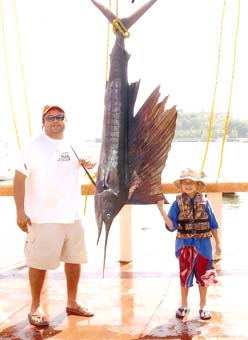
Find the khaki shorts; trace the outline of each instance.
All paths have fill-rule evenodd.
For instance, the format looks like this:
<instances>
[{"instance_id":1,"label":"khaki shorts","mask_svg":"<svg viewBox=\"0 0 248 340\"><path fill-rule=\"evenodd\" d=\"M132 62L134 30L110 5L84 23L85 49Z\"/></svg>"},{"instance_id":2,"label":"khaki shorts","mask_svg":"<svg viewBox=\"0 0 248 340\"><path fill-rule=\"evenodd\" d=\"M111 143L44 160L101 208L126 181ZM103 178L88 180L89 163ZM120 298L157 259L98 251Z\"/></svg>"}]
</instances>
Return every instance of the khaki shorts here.
<instances>
[{"instance_id":1,"label":"khaki shorts","mask_svg":"<svg viewBox=\"0 0 248 340\"><path fill-rule=\"evenodd\" d=\"M57 268L60 264L60 261L67 263L79 264L87 262L87 258L84 235L84 230L80 220L72 224L52 223L45 223L39 224L33 223L30 227L27 235L25 247L26 263L28 267L44 270L53 269Z\"/></svg>"}]
</instances>

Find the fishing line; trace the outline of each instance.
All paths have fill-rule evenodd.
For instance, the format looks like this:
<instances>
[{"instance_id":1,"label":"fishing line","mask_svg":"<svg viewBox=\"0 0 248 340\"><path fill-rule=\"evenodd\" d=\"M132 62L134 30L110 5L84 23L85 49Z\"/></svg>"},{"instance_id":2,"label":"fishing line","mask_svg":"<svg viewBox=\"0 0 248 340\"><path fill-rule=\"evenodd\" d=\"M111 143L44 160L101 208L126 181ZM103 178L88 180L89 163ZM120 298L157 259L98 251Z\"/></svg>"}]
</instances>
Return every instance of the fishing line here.
<instances>
[{"instance_id":1,"label":"fishing line","mask_svg":"<svg viewBox=\"0 0 248 340\"><path fill-rule=\"evenodd\" d=\"M88 176L91 182L95 187L96 185L96 183L88 171L85 167L81 162L80 159L72 146L70 145L71 148L76 157L80 163L80 164L83 168Z\"/></svg>"}]
</instances>

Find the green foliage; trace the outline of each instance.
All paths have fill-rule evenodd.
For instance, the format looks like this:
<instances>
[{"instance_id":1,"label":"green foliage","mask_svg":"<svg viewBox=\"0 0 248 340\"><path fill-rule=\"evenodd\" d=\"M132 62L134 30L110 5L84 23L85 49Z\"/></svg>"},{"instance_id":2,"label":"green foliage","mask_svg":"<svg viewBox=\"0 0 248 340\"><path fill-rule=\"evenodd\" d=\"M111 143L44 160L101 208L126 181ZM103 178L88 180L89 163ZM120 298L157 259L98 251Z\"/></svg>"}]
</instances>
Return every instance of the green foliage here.
<instances>
[{"instance_id":1,"label":"green foliage","mask_svg":"<svg viewBox=\"0 0 248 340\"><path fill-rule=\"evenodd\" d=\"M182 141L186 140L195 141L207 141L208 137L208 133L210 121L210 113L203 112L195 113L185 113L179 110L177 121L175 134L174 141ZM227 140L234 140L242 138L244 139L248 139L248 120L241 120L230 117L229 122L227 133ZM225 127L225 123L226 115L222 113L218 113L214 115L211 130L211 141L223 138Z\"/></svg>"}]
</instances>

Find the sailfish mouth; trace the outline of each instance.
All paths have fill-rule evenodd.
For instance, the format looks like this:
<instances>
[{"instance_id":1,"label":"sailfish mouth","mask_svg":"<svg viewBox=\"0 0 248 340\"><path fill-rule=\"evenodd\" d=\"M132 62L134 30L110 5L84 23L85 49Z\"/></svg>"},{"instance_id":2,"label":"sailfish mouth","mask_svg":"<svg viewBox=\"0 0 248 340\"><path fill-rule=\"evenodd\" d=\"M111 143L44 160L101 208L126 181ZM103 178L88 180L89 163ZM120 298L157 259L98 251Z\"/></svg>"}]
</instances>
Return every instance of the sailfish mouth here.
<instances>
[{"instance_id":1,"label":"sailfish mouth","mask_svg":"<svg viewBox=\"0 0 248 340\"><path fill-rule=\"evenodd\" d=\"M103 220L102 213L100 212L96 214L96 220L98 229L97 244L98 245L102 230L103 224Z\"/></svg>"},{"instance_id":2,"label":"sailfish mouth","mask_svg":"<svg viewBox=\"0 0 248 340\"><path fill-rule=\"evenodd\" d=\"M102 209L96 210L96 220L98 228L98 229L97 246L102 232L103 224L105 225L105 230L108 234L113 221L116 214L109 208L109 209L100 210Z\"/></svg>"}]
</instances>

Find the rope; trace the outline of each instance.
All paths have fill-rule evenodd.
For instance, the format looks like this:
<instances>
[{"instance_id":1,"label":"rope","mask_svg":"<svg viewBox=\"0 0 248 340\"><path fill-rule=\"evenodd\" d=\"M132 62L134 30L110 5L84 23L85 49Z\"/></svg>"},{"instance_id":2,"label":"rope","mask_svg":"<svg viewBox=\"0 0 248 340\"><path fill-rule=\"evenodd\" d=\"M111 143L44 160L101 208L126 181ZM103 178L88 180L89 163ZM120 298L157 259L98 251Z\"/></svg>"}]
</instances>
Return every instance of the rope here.
<instances>
[{"instance_id":1,"label":"rope","mask_svg":"<svg viewBox=\"0 0 248 340\"><path fill-rule=\"evenodd\" d=\"M116 0L116 17L113 21L112 26L113 24L113 32L116 34L118 30L122 34L124 38L129 38L130 34L125 26L122 22L118 17L119 6L118 1L119 0ZM109 54L110 36L110 24L108 21L107 38L106 59L106 69L105 78L105 82L106 84L108 80L109 70ZM112 4L111 0L109 0L109 8L111 11Z\"/></svg>"},{"instance_id":2,"label":"rope","mask_svg":"<svg viewBox=\"0 0 248 340\"><path fill-rule=\"evenodd\" d=\"M238 36L240 17L240 0L238 0L238 12L236 28L234 44L234 52L233 61L232 74L230 87L229 100L228 110L226 116L225 124L224 133L222 141L221 155L218 172L217 178L217 182L219 180L220 174L221 169L223 160L224 152L224 147L226 139L229 122L230 113L232 98L233 87L235 71L236 63L236 58L237 46Z\"/></svg>"},{"instance_id":3,"label":"rope","mask_svg":"<svg viewBox=\"0 0 248 340\"><path fill-rule=\"evenodd\" d=\"M211 133L212 129L213 119L215 104L217 90L218 84L220 65L221 49L222 45L222 41L223 29L225 13L226 4L226 0L223 1L222 13L220 29L220 33L218 53L218 57L217 64L215 82L214 91L210 115L208 132L207 141L206 147L203 160L201 166L200 175L202 175L206 160L208 152L210 142L211 138Z\"/></svg>"},{"instance_id":4,"label":"rope","mask_svg":"<svg viewBox=\"0 0 248 340\"><path fill-rule=\"evenodd\" d=\"M1 21L1 25L3 40L3 49L4 59L6 71L6 78L8 87L8 91L11 109L14 126L16 137L19 150L21 147L20 140L17 127L16 117L14 109L13 97L12 94L10 77L9 73L9 69L7 53L6 37L4 24L4 20L2 6L2 0L0 0L0 11Z\"/></svg>"},{"instance_id":5,"label":"rope","mask_svg":"<svg viewBox=\"0 0 248 340\"><path fill-rule=\"evenodd\" d=\"M86 210L88 197L90 186L90 181L87 185L87 187L85 197L84 212L84 217L86 214ZM95 179L97 178L97 172L93 172L91 176L94 180ZM85 176L83 177L86 177L86 173Z\"/></svg>"},{"instance_id":6,"label":"rope","mask_svg":"<svg viewBox=\"0 0 248 340\"><path fill-rule=\"evenodd\" d=\"M110 22L108 22L107 36L107 40L106 55L106 65L105 78L105 82L106 84L108 80L109 68L109 52L110 36ZM111 9L111 0L109 0L109 9Z\"/></svg>"},{"instance_id":7,"label":"rope","mask_svg":"<svg viewBox=\"0 0 248 340\"><path fill-rule=\"evenodd\" d=\"M116 0L116 16L118 19L119 5L118 0Z\"/></svg>"},{"instance_id":8,"label":"rope","mask_svg":"<svg viewBox=\"0 0 248 340\"><path fill-rule=\"evenodd\" d=\"M113 30L116 35L117 31L120 31L124 38L129 38L130 34L127 29L119 18L115 18L113 21Z\"/></svg>"},{"instance_id":9,"label":"rope","mask_svg":"<svg viewBox=\"0 0 248 340\"><path fill-rule=\"evenodd\" d=\"M23 61L22 54L21 46L21 42L19 28L18 18L16 6L16 0L13 0L14 10L16 24L16 28L18 47L19 57L21 69L22 79L24 92L25 104L27 114L29 133L30 137L32 137L31 122L30 118L30 114L28 102L27 89L25 77Z\"/></svg>"}]
</instances>

